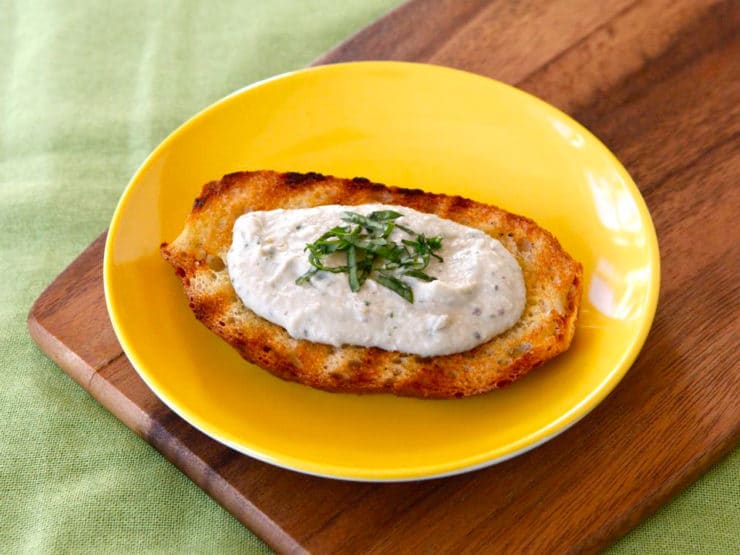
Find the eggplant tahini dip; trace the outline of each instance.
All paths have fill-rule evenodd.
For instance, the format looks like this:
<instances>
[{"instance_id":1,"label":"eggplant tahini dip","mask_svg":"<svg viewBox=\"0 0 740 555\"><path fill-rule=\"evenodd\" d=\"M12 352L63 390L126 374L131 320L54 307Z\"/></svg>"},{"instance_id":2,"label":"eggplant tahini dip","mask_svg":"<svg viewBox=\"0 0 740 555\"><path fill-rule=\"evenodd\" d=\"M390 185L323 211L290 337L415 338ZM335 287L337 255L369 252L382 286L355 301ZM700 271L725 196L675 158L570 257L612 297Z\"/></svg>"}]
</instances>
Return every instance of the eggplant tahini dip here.
<instances>
[{"instance_id":1,"label":"eggplant tahini dip","mask_svg":"<svg viewBox=\"0 0 740 555\"><path fill-rule=\"evenodd\" d=\"M515 258L495 239L480 230L401 206L377 204L354 206L328 205L302 209L285 209L249 212L237 218L233 230L233 241L227 256L228 272L235 291L244 304L258 315L282 327L294 338L336 346L349 345L372 347L429 357L470 350L512 327L523 314L526 294L522 271ZM300 284L295 280L312 269L305 248L332 227L342 225L341 215L349 211L363 215L389 210L402 214L395 222L427 237L442 237L441 247L436 253L444 262L432 258L424 271L435 279L428 281L408 277L403 280L414 290L412 303L372 279L367 279L355 293L351 290L346 273L317 272ZM388 239L402 242L407 232L395 228Z\"/></svg>"}]
</instances>

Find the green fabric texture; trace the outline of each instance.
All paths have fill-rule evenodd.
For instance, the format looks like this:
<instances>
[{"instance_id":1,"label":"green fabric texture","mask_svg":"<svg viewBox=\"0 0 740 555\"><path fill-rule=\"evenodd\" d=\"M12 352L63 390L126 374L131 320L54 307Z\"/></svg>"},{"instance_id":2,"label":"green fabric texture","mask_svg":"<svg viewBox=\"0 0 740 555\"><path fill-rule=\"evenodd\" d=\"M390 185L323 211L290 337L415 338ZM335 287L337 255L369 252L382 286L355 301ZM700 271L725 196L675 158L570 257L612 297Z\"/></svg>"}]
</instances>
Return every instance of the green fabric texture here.
<instances>
[{"instance_id":1,"label":"green fabric texture","mask_svg":"<svg viewBox=\"0 0 740 555\"><path fill-rule=\"evenodd\" d=\"M199 110L232 91L267 76L304 66L324 51L396 5L398 0L313 0L186 2L116 2L0 1L0 203L0 255L7 273L0 281L0 365L4 378L0 396L3 431L0 443L0 553L134 553L267 553L266 546L155 451L118 421L40 352L27 335L25 317L32 303L57 274L107 226L124 185L149 152L177 126ZM738 553L739 478L740 460L736 452L610 549L609 553Z\"/></svg>"}]
</instances>

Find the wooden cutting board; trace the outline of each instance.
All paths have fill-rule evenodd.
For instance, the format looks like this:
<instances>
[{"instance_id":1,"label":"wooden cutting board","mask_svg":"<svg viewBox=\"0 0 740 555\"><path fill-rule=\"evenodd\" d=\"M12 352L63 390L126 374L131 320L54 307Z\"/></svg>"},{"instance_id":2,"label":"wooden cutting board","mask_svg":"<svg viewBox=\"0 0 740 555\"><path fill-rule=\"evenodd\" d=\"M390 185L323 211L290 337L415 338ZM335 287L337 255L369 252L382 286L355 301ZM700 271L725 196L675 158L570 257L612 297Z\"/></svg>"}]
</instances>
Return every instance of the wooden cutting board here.
<instances>
[{"instance_id":1,"label":"wooden cutting board","mask_svg":"<svg viewBox=\"0 0 740 555\"><path fill-rule=\"evenodd\" d=\"M608 0L539 0L508 2L414 0L402 6L317 61L323 63L362 59L401 59L448 65L488 75L534 93L582 121L614 151L634 177L652 213L660 240L663 276L659 306L653 329L640 356L620 386L593 412L573 428L538 449L497 466L458 477L400 484L363 484L309 477L263 464L221 446L190 427L155 398L132 369L115 338L105 308L102 280L103 234L40 297L29 314L30 333L49 356L122 421L149 442L248 527L280 552L592 552L608 545L694 479L738 442L740 415L740 373L737 362L738 318L738 222L740 159L740 3L699 0Z\"/></svg>"}]
</instances>

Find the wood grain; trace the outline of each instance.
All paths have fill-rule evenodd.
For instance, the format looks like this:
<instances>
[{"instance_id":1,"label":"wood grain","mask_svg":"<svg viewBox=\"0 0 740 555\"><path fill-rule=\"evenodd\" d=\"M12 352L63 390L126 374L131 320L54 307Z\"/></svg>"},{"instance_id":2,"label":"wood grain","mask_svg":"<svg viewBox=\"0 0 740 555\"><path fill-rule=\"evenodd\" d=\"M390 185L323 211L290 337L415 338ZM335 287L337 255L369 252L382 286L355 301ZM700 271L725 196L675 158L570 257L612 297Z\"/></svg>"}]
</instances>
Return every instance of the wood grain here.
<instances>
[{"instance_id":1,"label":"wood grain","mask_svg":"<svg viewBox=\"0 0 740 555\"><path fill-rule=\"evenodd\" d=\"M102 285L102 253L105 235L97 239L39 298L28 317L31 334L45 352L123 422L145 438L233 514L280 552L362 553L401 552L595 552L625 533L736 445L740 432L740 370L737 363L739 259L734 243L738 233L740 150L740 4L733 1L641 1L532 0L527 2L490 2L466 0L415 0L404 5L320 59L317 64L359 59L404 59L447 65L481 73L519 86L564 109L586 125L614 151L634 177L652 213L660 242L663 274L658 312L644 349L619 387L581 423L538 449L492 468L444 480L378 485L326 480L275 468L236 453L203 436L166 408L144 385L121 352L106 313Z\"/></svg>"}]
</instances>

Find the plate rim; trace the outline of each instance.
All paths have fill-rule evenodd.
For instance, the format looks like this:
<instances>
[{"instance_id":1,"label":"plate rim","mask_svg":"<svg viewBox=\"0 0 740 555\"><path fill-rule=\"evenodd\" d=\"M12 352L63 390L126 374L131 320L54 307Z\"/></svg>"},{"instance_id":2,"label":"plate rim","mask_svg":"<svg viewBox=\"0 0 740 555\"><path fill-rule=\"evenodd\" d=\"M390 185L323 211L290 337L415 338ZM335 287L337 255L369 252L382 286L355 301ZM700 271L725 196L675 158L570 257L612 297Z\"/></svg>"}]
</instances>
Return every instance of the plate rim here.
<instances>
[{"instance_id":1,"label":"plate rim","mask_svg":"<svg viewBox=\"0 0 740 555\"><path fill-rule=\"evenodd\" d=\"M201 109L178 126L150 152L128 181L116 205L107 234L103 258L103 281L106 307L116 337L131 365L147 386L166 406L189 424L213 440L238 452L269 464L311 476L360 482L398 482L427 480L457 475L492 466L528 452L553 439L579 422L600 404L617 386L629 370L645 344L656 314L659 297L661 276L659 243L653 221L642 194L627 170L607 146L583 125L553 105L519 88L486 76L446 66L414 62L369 60L314 66L276 74L239 88ZM289 455L272 453L269 449L257 450L221 437L209 430L201 418L184 409L157 388L142 368L128 337L120 322L112 300L111 283L113 272L112 255L113 245L122 219L121 215L140 177L177 136L234 97L271 82L309 73L333 72L359 66L370 67L410 67L412 71L421 70L458 73L505 87L554 112L600 147L610 160L611 164L620 169L645 227L644 234L647 239L648 261L652 271L646 287L645 315L639 319L640 328L624 351L622 357L595 387L570 409L537 430L510 443L515 448L503 455L491 456L491 449L472 456L424 466L377 469L349 467L309 461Z\"/></svg>"}]
</instances>

